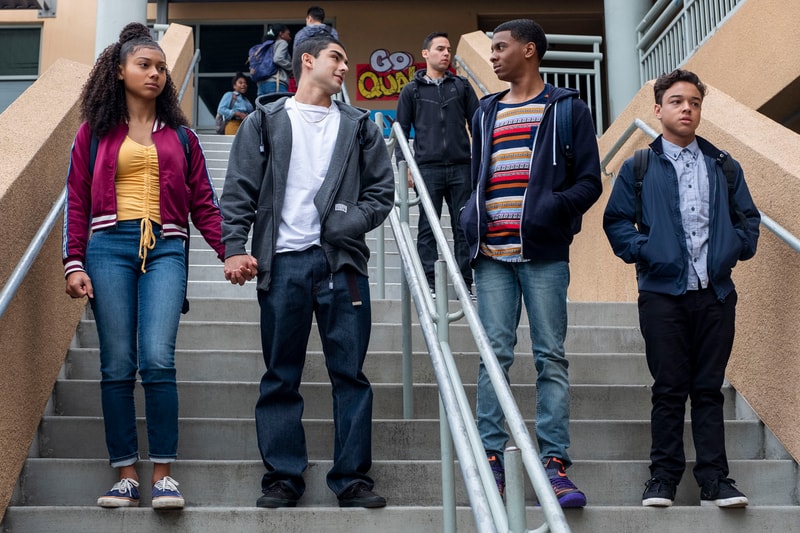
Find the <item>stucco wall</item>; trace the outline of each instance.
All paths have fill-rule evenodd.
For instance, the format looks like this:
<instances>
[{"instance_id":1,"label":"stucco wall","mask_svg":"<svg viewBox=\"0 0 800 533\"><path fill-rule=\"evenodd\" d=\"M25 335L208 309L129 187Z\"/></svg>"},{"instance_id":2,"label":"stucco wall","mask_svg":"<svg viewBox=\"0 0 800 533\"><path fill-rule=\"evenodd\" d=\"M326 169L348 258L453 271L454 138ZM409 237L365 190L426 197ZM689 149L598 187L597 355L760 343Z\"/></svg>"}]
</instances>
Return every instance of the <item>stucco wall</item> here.
<instances>
[{"instance_id":1,"label":"stucco wall","mask_svg":"<svg viewBox=\"0 0 800 533\"><path fill-rule=\"evenodd\" d=\"M0 23L13 25L17 24L34 25L41 25L42 29L40 64L40 72L44 72L48 69L59 59L67 59L88 64L92 63L94 59L95 31L97 4L97 0L63 0L57 4L57 16L50 18L38 18L36 9L17 10L7 9L0 10Z\"/></svg>"},{"instance_id":2,"label":"stucco wall","mask_svg":"<svg viewBox=\"0 0 800 533\"><path fill-rule=\"evenodd\" d=\"M800 17L800 3L795 0L746 0L700 49L687 61L685 68L699 73L704 81L731 95L744 105L753 109L759 109L773 97L798 79L800 75L800 56L796 52L800 47L800 33L797 28Z\"/></svg>"},{"instance_id":3,"label":"stucco wall","mask_svg":"<svg viewBox=\"0 0 800 533\"><path fill-rule=\"evenodd\" d=\"M61 226L59 220L0 323L0 463L0 512L7 505L79 319L85 302L72 300L66 296L60 248ZM0 116L0 211L3 215L4 251L0 260L0 282L5 283L63 188L69 160L69 150L80 119L76 102L90 67L68 60L59 60Z\"/></svg>"}]
</instances>

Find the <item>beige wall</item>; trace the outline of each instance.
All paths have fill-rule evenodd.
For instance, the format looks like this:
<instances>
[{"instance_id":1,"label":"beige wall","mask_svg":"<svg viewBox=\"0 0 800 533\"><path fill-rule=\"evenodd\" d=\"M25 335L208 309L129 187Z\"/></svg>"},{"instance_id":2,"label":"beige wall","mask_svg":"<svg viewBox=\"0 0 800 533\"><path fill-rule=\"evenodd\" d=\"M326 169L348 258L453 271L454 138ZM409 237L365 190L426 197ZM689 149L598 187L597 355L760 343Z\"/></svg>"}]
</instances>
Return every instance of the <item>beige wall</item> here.
<instances>
[{"instance_id":1,"label":"beige wall","mask_svg":"<svg viewBox=\"0 0 800 533\"><path fill-rule=\"evenodd\" d=\"M757 110L800 77L800 55L795 52L800 49L800 32L797 25L800 20L800 2L793 0L747 0L730 18L686 64L685 68L697 72L704 81L731 95L744 105ZM795 96L792 111L796 111L798 100Z\"/></svg>"},{"instance_id":2,"label":"beige wall","mask_svg":"<svg viewBox=\"0 0 800 533\"><path fill-rule=\"evenodd\" d=\"M18 293L0 322L0 406L0 506L0 512L5 509L46 405L84 305L84 301L74 301L66 296L60 250L60 220L51 233L33 267L28 273ZM0 264L0 280L4 286L9 276L63 188L69 159L69 150L79 119L77 98L90 67L68 60L59 60L0 116L0 188L0 210L3 214L4 250ZM42 102L47 102L47 112L31 112L42 109Z\"/></svg>"},{"instance_id":3,"label":"beige wall","mask_svg":"<svg viewBox=\"0 0 800 533\"><path fill-rule=\"evenodd\" d=\"M8 9L0 10L0 23L6 24L42 25L42 34L40 64L40 73L46 72L58 59L67 59L91 65L94 59L94 55L96 16L97 5L96 0L63 0L57 4L57 16L50 18L38 18L36 10L12 10Z\"/></svg>"}]
</instances>

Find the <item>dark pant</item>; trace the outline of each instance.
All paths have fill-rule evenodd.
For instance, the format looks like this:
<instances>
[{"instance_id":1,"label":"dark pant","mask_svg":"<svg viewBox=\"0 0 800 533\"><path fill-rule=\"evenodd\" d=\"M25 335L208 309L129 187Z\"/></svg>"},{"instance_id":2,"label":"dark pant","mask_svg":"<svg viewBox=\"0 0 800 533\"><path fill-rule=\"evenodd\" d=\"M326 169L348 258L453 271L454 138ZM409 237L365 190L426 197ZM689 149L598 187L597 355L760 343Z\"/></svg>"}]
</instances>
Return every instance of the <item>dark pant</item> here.
<instances>
[{"instance_id":1,"label":"dark pant","mask_svg":"<svg viewBox=\"0 0 800 533\"><path fill-rule=\"evenodd\" d=\"M419 167L438 217L441 217L443 199L447 202L449 211L454 243L454 254L464 281L468 288L472 286L473 278L472 270L469 263L469 248L459 223L459 212L469 198L471 191L469 163L456 165L423 165ZM435 263L438 258L438 250L430 223L420 204L417 241L418 252L424 269L429 286L432 290L435 285Z\"/></svg>"},{"instance_id":2,"label":"dark pant","mask_svg":"<svg viewBox=\"0 0 800 533\"><path fill-rule=\"evenodd\" d=\"M308 464L305 435L301 420L304 404L299 390L313 318L315 315L333 392L334 446L333 466L327 475L328 486L338 495L356 481L364 481L371 489L374 483L367 473L371 466L371 426L373 393L369 382L362 371L370 336L371 314L368 279L351 271L331 273L323 250L318 246L305 251L279 254L273 259L271 285L268 291L258 290L263 357L267 369L260 382L260 396L255 409L257 436L262 459L267 470L262 479L262 491L277 481L285 481L300 497L306 488L302 475ZM362 305L353 305L353 300L360 300Z\"/></svg>"},{"instance_id":3,"label":"dark pant","mask_svg":"<svg viewBox=\"0 0 800 533\"><path fill-rule=\"evenodd\" d=\"M698 484L729 475L725 446L722 384L734 337L737 295L734 290L721 302L711 288L674 296L642 291L638 300L641 330L645 341L648 366L653 377L651 423L652 442L650 471L652 476L679 483L685 468L685 458L683 446L683 430L687 397L691 399L691 419L693 438L696 451L696 463L693 473Z\"/></svg>"}]
</instances>

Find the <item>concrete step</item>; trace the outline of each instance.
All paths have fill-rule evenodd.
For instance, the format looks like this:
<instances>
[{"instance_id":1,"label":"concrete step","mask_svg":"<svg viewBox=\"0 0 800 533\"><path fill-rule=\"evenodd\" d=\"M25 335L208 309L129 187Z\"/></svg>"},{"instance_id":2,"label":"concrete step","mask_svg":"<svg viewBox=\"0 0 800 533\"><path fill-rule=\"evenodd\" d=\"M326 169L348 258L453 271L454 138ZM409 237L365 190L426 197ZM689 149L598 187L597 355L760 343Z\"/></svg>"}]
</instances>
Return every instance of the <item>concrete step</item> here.
<instances>
[{"instance_id":1,"label":"concrete step","mask_svg":"<svg viewBox=\"0 0 800 533\"><path fill-rule=\"evenodd\" d=\"M31 506L94 506L97 497L108 489L117 480L116 473L104 459L34 459L27 460L20 477L20 488L13 503L22 501ZM179 460L172 467L173 477L179 481L188 507L252 507L260 493L260 481L265 469L261 461L207 461ZM569 471L570 479L585 492L590 506L618 505L640 506L644 482L649 478L648 461L576 461ZM385 496L390 505L415 506L441 505L440 461L387 461L375 460L369 473L376 480L376 491ZM772 506L797 505L797 478L790 460L743 460L730 462L731 476L737 480L737 485L748 497L752 506ZM298 505L336 507L336 497L326 486L325 475L332 465L331 460L311 460L304 476L307 488ZM691 475L692 464L688 464L683 483L679 485L675 503L679 506L694 506L699 504L699 491ZM469 504L456 466L456 500L458 505ZM140 479L149 479L152 466L143 460L139 469ZM537 501L529 485L526 490L526 501L532 505ZM150 495L148 490L142 490L142 505L149 505Z\"/></svg>"},{"instance_id":2,"label":"concrete step","mask_svg":"<svg viewBox=\"0 0 800 533\"><path fill-rule=\"evenodd\" d=\"M265 370L261 350L176 350L176 365L180 379L188 381L244 381L257 382ZM575 384L601 384L640 385L651 382L644 356L639 354L568 354L570 383ZM366 360L364 369L365 373L373 383L397 383L402 381L402 355L396 352L370 352ZM73 348L68 353L65 365L65 376L70 379L99 380L99 350L95 348ZM412 379L414 383L435 383L435 377L429 353L420 351L412 354ZM306 382L325 382L328 378L323 353L318 352L308 352L303 375ZM476 383L478 366L478 355L474 352L454 353L454 358L462 380L467 383ZM531 355L519 357L509 372L512 383L535 383L537 376Z\"/></svg>"},{"instance_id":3,"label":"concrete step","mask_svg":"<svg viewBox=\"0 0 800 533\"><path fill-rule=\"evenodd\" d=\"M222 319L232 322L259 322L259 308L255 297L251 299L234 298L230 299L214 298L190 297L191 311L182 317L182 322L213 321ZM567 306L569 324L573 326L638 327L638 312L636 304L630 304L582 302L569 302ZM390 299L371 300L373 323L400 323L402 315L402 306L400 300ZM451 300L448 311L453 312L461 307L457 301ZM413 324L419 323L412 301L411 319ZM522 313L520 324L527 324L527 315Z\"/></svg>"},{"instance_id":4,"label":"concrete step","mask_svg":"<svg viewBox=\"0 0 800 533\"><path fill-rule=\"evenodd\" d=\"M442 510L437 507L390 507L378 510L307 507L296 509L258 509L254 507L190 507L180 512L154 512L149 508L138 508L110 510L84 506L10 507L5 516L3 533L23 533L53 531L61 533L85 533L89 531L113 531L119 533L138 533L154 531L169 531L173 533L217 533L223 531L234 531L238 533L286 532L323 533L363 533L377 531L432 532L443 529ZM800 509L792 506L771 506L755 507L751 505L746 509L719 510L690 506L677 506L665 509L613 506L590 506L584 509L569 509L564 512L572 533L594 533L601 531L632 533L655 531L662 533L684 533L697 531L700 523L704 533L796 532L800 517ZM477 533L471 508L464 506L456 509L456 527L459 533ZM540 526L544 520L541 508L531 506L526 509L527 527L532 528Z\"/></svg>"},{"instance_id":5,"label":"concrete step","mask_svg":"<svg viewBox=\"0 0 800 533\"><path fill-rule=\"evenodd\" d=\"M255 420L251 419L183 418L179 423L180 435L178 453L180 460L260 460L256 439ZM650 452L650 421L614 420L603 421L589 420L575 420L570 423L572 445L570 451L571 457L583 460L647 460ZM39 431L39 456L43 458L66 458L87 459L107 457L102 417L66 416L48 416L43 418ZM438 419L393 420L375 419L373 423L373 459L378 460L436 460L440 458L440 431ZM763 459L765 450L763 425L757 421L726 421L727 452L730 460L748 460ZM305 419L304 423L309 457L318 460L333 457L333 426L331 420ZM146 422L143 417L138 420L141 455L147 456ZM690 459L695 457L690 424L687 420L684 433L686 454ZM535 421L530 420L526 423L532 435L535 430Z\"/></svg>"},{"instance_id":6,"label":"concrete step","mask_svg":"<svg viewBox=\"0 0 800 533\"><path fill-rule=\"evenodd\" d=\"M223 322L217 321L197 322L182 322L179 327L177 345L183 349L226 349L230 350L257 349L261 344L259 324L255 322ZM637 328L627 327L569 326L564 349L570 353L609 353L617 351L624 353L642 353L644 349L642 338ZM369 348L375 351L402 351L402 342L396 324L373 322ZM450 347L453 352L475 352L475 344L467 324L457 322L450 325ZM81 320L76 333L77 342L84 347L98 347L96 327L93 320ZM518 353L529 354L531 342L528 328L523 326L517 330L518 339L517 348ZM318 331L312 327L307 350L321 351L321 343ZM411 335L412 345L421 349L426 345L421 330L414 327Z\"/></svg>"},{"instance_id":7,"label":"concrete step","mask_svg":"<svg viewBox=\"0 0 800 533\"><path fill-rule=\"evenodd\" d=\"M573 385L571 389L571 420L650 420L650 388L642 385ZM192 418L251 418L258 393L258 384L254 382L233 382L200 381L178 383L181 416ZM95 381L73 380L57 380L55 387L54 412L59 415L78 416L101 416L99 383ZM403 418L402 385L377 383L372 385L374 391L373 414L374 419L399 419ZM331 416L331 388L328 382L306 383L301 384L300 391L305 400L304 416L308 418L327 419ZM416 384L414 388L414 418L438 418L439 402L437 385L432 384ZM524 418L534 420L536 386L531 384L511 384L512 391ZM731 387L723 387L725 402L724 412L727 419L736 419L735 392ZM135 390L137 412L143 413L144 404L141 388L137 386ZM466 395L474 410L475 385L465 384Z\"/></svg>"}]
</instances>

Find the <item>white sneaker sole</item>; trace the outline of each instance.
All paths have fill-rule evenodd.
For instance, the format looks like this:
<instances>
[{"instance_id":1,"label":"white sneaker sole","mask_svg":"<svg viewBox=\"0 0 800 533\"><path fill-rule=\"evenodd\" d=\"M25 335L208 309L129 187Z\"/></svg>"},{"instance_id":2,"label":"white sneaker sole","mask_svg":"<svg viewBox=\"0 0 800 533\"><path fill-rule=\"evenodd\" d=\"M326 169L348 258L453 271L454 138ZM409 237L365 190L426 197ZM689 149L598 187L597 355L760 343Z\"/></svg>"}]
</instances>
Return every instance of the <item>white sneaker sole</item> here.
<instances>
[{"instance_id":1,"label":"white sneaker sole","mask_svg":"<svg viewBox=\"0 0 800 533\"><path fill-rule=\"evenodd\" d=\"M642 506L649 507L669 507L673 505L673 501L667 498L649 498L642 500Z\"/></svg>"},{"instance_id":2,"label":"white sneaker sole","mask_svg":"<svg viewBox=\"0 0 800 533\"><path fill-rule=\"evenodd\" d=\"M739 497L736 497L724 499L712 500L701 500L701 506L706 507L733 508L742 508L747 506L749 502L747 498L743 496Z\"/></svg>"},{"instance_id":3,"label":"white sneaker sole","mask_svg":"<svg viewBox=\"0 0 800 533\"><path fill-rule=\"evenodd\" d=\"M185 504L185 500L183 498L169 497L161 497L153 500L152 505L153 509L180 509L184 508Z\"/></svg>"},{"instance_id":4,"label":"white sneaker sole","mask_svg":"<svg viewBox=\"0 0 800 533\"><path fill-rule=\"evenodd\" d=\"M140 504L138 500L133 500L124 498L104 497L100 497L97 501L97 506L104 508L115 508L136 507Z\"/></svg>"}]
</instances>

